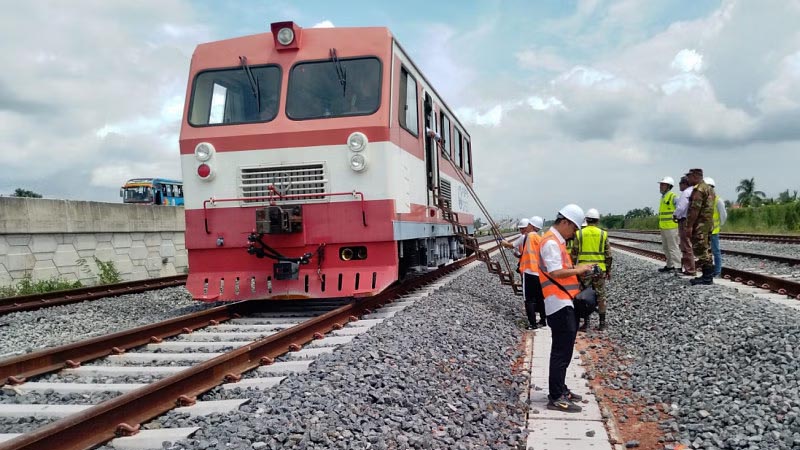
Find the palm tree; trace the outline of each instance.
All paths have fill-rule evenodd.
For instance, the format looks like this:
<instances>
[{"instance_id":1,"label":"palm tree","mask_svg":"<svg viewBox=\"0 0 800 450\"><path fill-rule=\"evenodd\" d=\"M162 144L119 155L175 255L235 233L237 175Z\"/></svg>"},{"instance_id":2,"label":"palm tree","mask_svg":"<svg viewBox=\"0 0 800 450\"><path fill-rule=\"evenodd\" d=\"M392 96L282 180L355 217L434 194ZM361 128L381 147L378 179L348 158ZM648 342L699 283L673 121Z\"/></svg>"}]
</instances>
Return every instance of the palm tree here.
<instances>
[{"instance_id":1,"label":"palm tree","mask_svg":"<svg viewBox=\"0 0 800 450\"><path fill-rule=\"evenodd\" d=\"M754 178L742 179L735 191L739 193L737 201L742 207L757 206L766 196L764 192L756 190Z\"/></svg>"}]
</instances>

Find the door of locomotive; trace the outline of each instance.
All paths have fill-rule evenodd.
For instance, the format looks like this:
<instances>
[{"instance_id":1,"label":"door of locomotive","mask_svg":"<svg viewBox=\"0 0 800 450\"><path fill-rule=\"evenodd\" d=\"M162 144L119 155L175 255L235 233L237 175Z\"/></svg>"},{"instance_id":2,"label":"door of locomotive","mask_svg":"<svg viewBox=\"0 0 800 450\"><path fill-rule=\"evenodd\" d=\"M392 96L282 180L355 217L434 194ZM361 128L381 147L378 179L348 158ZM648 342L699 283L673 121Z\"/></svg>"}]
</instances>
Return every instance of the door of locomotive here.
<instances>
[{"instance_id":1,"label":"door of locomotive","mask_svg":"<svg viewBox=\"0 0 800 450\"><path fill-rule=\"evenodd\" d=\"M435 138L438 133L432 99L428 93L425 93L424 100L424 118L425 140L425 153L427 180L428 206L435 206L434 191L439 185L439 176L438 153Z\"/></svg>"}]
</instances>

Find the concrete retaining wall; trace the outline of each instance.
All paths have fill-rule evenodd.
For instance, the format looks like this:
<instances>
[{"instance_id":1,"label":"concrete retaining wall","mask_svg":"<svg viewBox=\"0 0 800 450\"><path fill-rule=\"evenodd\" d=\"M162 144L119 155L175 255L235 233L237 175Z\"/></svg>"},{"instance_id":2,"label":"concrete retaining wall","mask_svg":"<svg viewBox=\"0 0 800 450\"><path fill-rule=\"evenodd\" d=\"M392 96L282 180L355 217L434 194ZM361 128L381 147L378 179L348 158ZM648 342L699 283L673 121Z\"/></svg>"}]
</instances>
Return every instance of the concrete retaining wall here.
<instances>
[{"instance_id":1,"label":"concrete retaining wall","mask_svg":"<svg viewBox=\"0 0 800 450\"><path fill-rule=\"evenodd\" d=\"M186 273L188 266L184 237L184 209L180 207L148 206L76 201L0 197L0 285L10 285L28 275L37 280L55 277L71 280L80 280L85 284L94 284L98 273L94 257L104 261L113 261L125 281Z\"/></svg>"}]
</instances>

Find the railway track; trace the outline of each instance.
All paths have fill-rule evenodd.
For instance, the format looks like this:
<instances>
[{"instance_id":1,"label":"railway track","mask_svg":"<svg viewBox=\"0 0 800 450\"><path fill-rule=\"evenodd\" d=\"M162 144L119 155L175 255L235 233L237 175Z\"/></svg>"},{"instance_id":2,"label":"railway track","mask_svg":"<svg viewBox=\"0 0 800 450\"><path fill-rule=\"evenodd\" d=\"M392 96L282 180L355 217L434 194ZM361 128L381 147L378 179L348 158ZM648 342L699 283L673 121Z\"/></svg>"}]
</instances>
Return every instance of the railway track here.
<instances>
[{"instance_id":1,"label":"railway track","mask_svg":"<svg viewBox=\"0 0 800 450\"><path fill-rule=\"evenodd\" d=\"M170 287L186 285L187 275L174 276L125 282L113 284L85 287L74 289L12 297L0 298L0 315L23 311L29 311L42 308L101 299L106 297L137 293Z\"/></svg>"},{"instance_id":2,"label":"railway track","mask_svg":"<svg viewBox=\"0 0 800 450\"><path fill-rule=\"evenodd\" d=\"M800 244L800 235L784 235L762 234L734 233L721 232L720 235L720 239L726 240L747 241L757 241L792 244ZM635 234L660 234L660 232L656 230L636 230L621 229L613 231Z\"/></svg>"},{"instance_id":3,"label":"railway track","mask_svg":"<svg viewBox=\"0 0 800 450\"><path fill-rule=\"evenodd\" d=\"M327 304L312 317L287 317L284 312L268 313L261 310L277 303L253 301L234 303L158 323L84 341L0 361L0 384L13 391L48 393L60 392L85 393L113 391L113 398L94 405L29 405L3 404L4 414L56 417L60 419L20 435L0 435L0 450L67 449L90 448L120 436L148 434L151 430L139 434L140 424L177 407L186 408L185 412L201 414L239 407L243 402L197 402L197 396L219 385L238 387L254 386L267 387L279 383L287 373L306 369L312 361L303 357L327 352L393 313L392 308L406 307L401 297L457 270L476 259L471 256L396 286L376 296L347 302L341 305ZM49 378L65 375L68 380L81 376L110 378L113 383L100 386L85 382L29 382L27 378L45 375ZM160 378L153 383L119 382L119 376L134 373ZM374 313L375 309L399 299L387 312ZM289 351L295 356L281 362L275 360ZM145 369L137 364L154 361L158 364ZM156 432L156 442L176 439L163 437ZM255 370L255 378L246 373ZM97 358L106 358L98 364Z\"/></svg>"},{"instance_id":4,"label":"railway track","mask_svg":"<svg viewBox=\"0 0 800 450\"><path fill-rule=\"evenodd\" d=\"M753 253L731 250L721 249L721 253L725 255L738 256L757 259L767 260L790 265L800 265L800 259L783 256ZM625 241L661 245L661 241L656 241L644 239L640 239L625 237L609 234L609 238L617 240L623 240Z\"/></svg>"},{"instance_id":5,"label":"railway track","mask_svg":"<svg viewBox=\"0 0 800 450\"><path fill-rule=\"evenodd\" d=\"M759 287L779 294L788 296L800 300L800 283L782 278L730 268L722 267L722 276L726 279L752 286ZM663 253L631 246L615 243L613 248L622 250L659 260L664 261L666 260Z\"/></svg>"}]
</instances>

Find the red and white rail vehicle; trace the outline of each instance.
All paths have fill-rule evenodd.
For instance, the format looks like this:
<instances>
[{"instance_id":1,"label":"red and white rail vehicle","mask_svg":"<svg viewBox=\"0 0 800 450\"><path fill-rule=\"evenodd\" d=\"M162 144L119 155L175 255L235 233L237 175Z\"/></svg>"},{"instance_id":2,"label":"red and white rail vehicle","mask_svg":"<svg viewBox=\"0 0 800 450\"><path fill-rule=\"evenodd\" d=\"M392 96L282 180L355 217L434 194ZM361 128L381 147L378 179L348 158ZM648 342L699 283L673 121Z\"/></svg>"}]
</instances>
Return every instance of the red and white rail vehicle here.
<instances>
[{"instance_id":1,"label":"red and white rail vehicle","mask_svg":"<svg viewBox=\"0 0 800 450\"><path fill-rule=\"evenodd\" d=\"M463 224L472 230L471 201L465 183L472 183L473 169L469 134L386 28L302 28L292 22L272 23L271 32L198 45L192 58L180 138L180 148L185 192L186 238L190 269L187 287L197 300L283 299L364 296L380 292L411 270L438 266L464 256L465 250L435 204L434 192L449 199ZM446 160L440 151L447 151L456 167Z\"/></svg>"}]
</instances>

